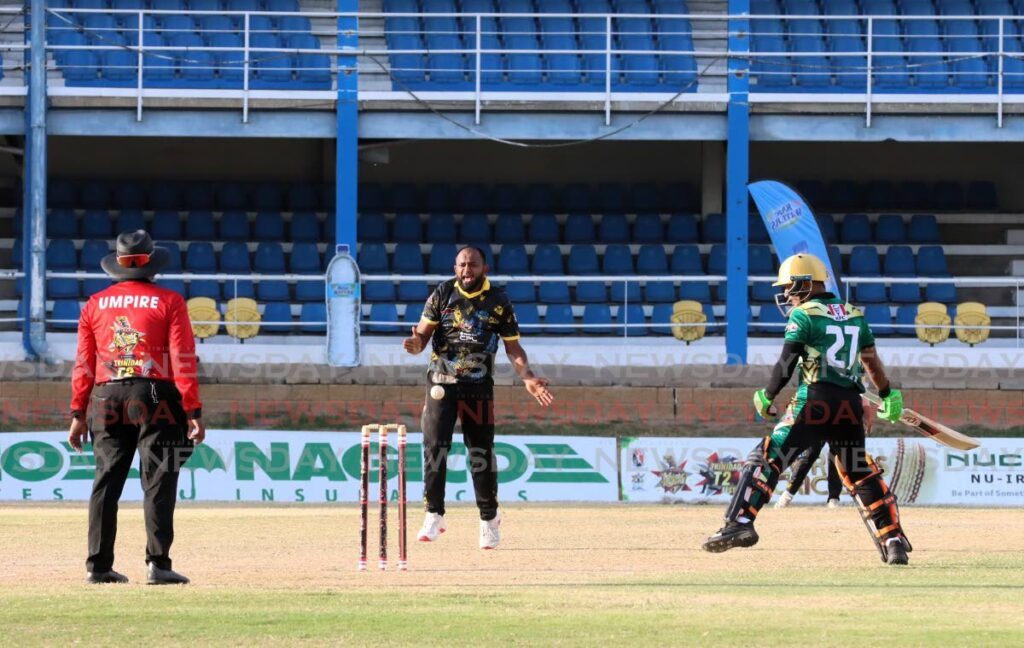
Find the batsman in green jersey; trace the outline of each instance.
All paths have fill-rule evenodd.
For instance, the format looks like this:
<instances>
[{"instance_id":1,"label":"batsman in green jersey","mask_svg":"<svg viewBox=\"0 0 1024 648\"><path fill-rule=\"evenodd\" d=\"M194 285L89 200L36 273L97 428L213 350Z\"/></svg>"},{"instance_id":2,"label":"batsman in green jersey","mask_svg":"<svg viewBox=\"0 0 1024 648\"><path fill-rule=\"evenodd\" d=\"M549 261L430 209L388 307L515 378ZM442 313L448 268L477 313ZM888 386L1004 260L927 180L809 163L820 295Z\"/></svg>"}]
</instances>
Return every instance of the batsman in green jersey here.
<instances>
[{"instance_id":1,"label":"batsman in green jersey","mask_svg":"<svg viewBox=\"0 0 1024 648\"><path fill-rule=\"evenodd\" d=\"M887 564L907 564L910 545L902 530L896 498L883 479L882 472L865 449L861 375L865 372L884 400L878 415L885 420L898 421L903 408L901 392L891 387L875 350L875 339L861 311L826 290L827 271L821 260L811 254L797 254L783 261L775 285L785 289L775 299L788 318L781 357L775 365L768 386L754 393L754 407L763 418L777 421L772 434L761 441L746 459L722 528L704 542L703 547L708 552L722 552L735 547L751 547L759 541L753 524L760 509L769 501L781 475L802 453L823 441L829 444L829 452L847 490L856 502L882 558ZM799 387L780 421L773 402L799 365Z\"/></svg>"}]
</instances>

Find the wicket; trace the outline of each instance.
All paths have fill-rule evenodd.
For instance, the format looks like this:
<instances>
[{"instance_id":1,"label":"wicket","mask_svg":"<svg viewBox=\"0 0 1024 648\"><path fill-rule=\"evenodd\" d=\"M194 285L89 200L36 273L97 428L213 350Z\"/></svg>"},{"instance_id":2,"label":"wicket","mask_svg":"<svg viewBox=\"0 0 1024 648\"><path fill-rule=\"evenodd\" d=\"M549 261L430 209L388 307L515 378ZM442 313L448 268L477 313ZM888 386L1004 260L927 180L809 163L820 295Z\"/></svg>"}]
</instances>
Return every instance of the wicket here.
<instances>
[{"instance_id":1,"label":"wicket","mask_svg":"<svg viewBox=\"0 0 1024 648\"><path fill-rule=\"evenodd\" d=\"M372 424L363 426L361 432L361 457L360 506L361 511L359 571L367 570L369 502L370 482L371 437L374 431L378 431L378 467L380 516L379 529L379 570L386 570L388 558L387 536L388 472L388 432L394 430L397 437L398 465L398 543L399 552L398 571L407 571L407 492L406 469L407 430L405 425L397 424Z\"/></svg>"}]
</instances>

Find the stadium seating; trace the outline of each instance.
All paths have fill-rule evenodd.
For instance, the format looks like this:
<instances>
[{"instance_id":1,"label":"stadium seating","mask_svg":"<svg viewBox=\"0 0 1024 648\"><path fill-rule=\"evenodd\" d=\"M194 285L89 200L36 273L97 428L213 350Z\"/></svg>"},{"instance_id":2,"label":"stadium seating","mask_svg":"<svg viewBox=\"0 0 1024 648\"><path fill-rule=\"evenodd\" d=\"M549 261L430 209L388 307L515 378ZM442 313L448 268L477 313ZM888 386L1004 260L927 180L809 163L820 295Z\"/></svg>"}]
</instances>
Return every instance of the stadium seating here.
<instances>
[{"instance_id":1,"label":"stadium seating","mask_svg":"<svg viewBox=\"0 0 1024 648\"><path fill-rule=\"evenodd\" d=\"M991 319L988 314L985 305L977 302L965 302L957 305L954 321L956 337L962 342L973 346L981 343L988 339L990 332Z\"/></svg>"},{"instance_id":2,"label":"stadium seating","mask_svg":"<svg viewBox=\"0 0 1024 648\"><path fill-rule=\"evenodd\" d=\"M915 321L916 326L915 331L918 339L932 346L949 338L951 319L944 304L933 302L926 302L918 305Z\"/></svg>"},{"instance_id":3,"label":"stadium seating","mask_svg":"<svg viewBox=\"0 0 1024 648\"><path fill-rule=\"evenodd\" d=\"M201 340L214 336L219 332L221 316L216 303L213 299L199 297L188 300L187 304L189 316L192 323L193 334Z\"/></svg>"}]
</instances>

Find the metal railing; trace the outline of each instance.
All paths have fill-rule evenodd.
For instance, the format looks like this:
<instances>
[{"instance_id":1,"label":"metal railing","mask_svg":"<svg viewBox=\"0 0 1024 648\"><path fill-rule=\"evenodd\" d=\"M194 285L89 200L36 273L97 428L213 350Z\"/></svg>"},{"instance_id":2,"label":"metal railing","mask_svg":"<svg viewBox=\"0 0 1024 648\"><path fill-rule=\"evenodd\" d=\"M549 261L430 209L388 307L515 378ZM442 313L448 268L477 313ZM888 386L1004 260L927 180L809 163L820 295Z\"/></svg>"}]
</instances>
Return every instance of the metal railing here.
<instances>
[{"instance_id":1,"label":"metal railing","mask_svg":"<svg viewBox=\"0 0 1024 648\"><path fill-rule=\"evenodd\" d=\"M738 17L749 22L750 53L722 52L729 34L722 26L728 15L696 14L212 12L136 11L50 8L50 50L73 83L76 69L85 69L90 87L53 88L56 94L135 97L139 116L146 97L239 98L246 119L251 98L317 102L335 98L335 76L355 71L385 78L387 89L366 88L358 93L361 100L417 101L427 105L436 100L472 102L477 124L488 101L570 102L577 110L598 102L608 124L616 100L675 103L725 103L725 61L733 57L750 62L752 103L863 103L868 126L877 104L992 104L1000 127L1007 104L1024 104L1024 18L1016 16L758 15ZM267 46L264 41L281 33L270 21L289 17L354 21L355 31L341 33L340 44L358 39L357 46L318 47ZM321 90L304 91L300 84L283 82L277 90L267 88L266 73L290 75L295 83L303 70L272 64L297 55L328 56L330 78ZM128 51L134 59L109 66L68 65L66 53L81 50L100 52ZM230 28L204 28L203 23L166 24L168 16L216 16L236 19ZM132 16L134 27L96 22L95 15ZM190 87L190 74L208 71L215 83ZM170 68L173 82L157 83L152 77ZM227 33L241 40L233 45L217 39ZM300 31L318 36L339 37L334 32ZM76 33L90 42L66 42Z\"/></svg>"}]
</instances>

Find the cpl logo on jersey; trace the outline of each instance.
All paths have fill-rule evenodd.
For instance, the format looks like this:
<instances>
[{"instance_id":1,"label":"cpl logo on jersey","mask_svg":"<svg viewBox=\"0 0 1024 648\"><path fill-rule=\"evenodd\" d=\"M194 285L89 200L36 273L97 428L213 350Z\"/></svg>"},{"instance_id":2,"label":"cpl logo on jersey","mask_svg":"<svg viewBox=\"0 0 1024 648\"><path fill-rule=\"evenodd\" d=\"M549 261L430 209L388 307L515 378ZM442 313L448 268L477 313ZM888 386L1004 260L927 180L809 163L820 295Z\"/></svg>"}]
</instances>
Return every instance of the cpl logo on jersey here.
<instances>
[{"instance_id":1,"label":"cpl logo on jersey","mask_svg":"<svg viewBox=\"0 0 1024 648\"><path fill-rule=\"evenodd\" d=\"M113 332L112 341L108 348L117 353L117 358L107 365L117 379L146 374L146 362L135 354L137 350L141 352L140 345L144 344L145 334L133 328L126 316L117 316L111 328Z\"/></svg>"},{"instance_id":2,"label":"cpl logo on jersey","mask_svg":"<svg viewBox=\"0 0 1024 648\"><path fill-rule=\"evenodd\" d=\"M830 304L827 305L830 315L834 321L845 321L850 317L846 309L844 304Z\"/></svg>"}]
</instances>

